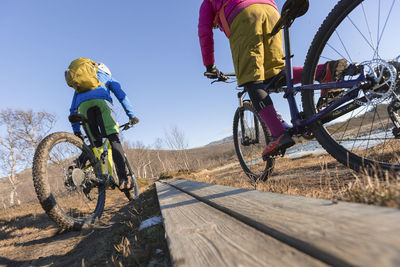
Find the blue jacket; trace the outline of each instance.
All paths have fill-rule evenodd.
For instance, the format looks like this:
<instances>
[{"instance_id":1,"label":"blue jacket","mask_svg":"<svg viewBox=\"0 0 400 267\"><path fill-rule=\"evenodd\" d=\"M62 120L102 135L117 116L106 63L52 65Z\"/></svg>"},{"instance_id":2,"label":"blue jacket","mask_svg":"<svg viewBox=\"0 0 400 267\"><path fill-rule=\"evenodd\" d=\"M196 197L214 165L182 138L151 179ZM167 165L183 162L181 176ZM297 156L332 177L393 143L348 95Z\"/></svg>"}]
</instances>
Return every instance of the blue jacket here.
<instances>
[{"instance_id":1,"label":"blue jacket","mask_svg":"<svg viewBox=\"0 0 400 267\"><path fill-rule=\"evenodd\" d=\"M98 70L98 80L108 86L102 85L92 90L78 94L75 91L73 98L70 110L70 114L74 114L78 113L78 108L81 103L93 99L104 99L112 103L112 98L109 91L112 91L121 104L129 118L134 118L133 108L126 94L121 88L120 83L102 71ZM72 123L73 132L80 132L80 125L77 123Z\"/></svg>"}]
</instances>

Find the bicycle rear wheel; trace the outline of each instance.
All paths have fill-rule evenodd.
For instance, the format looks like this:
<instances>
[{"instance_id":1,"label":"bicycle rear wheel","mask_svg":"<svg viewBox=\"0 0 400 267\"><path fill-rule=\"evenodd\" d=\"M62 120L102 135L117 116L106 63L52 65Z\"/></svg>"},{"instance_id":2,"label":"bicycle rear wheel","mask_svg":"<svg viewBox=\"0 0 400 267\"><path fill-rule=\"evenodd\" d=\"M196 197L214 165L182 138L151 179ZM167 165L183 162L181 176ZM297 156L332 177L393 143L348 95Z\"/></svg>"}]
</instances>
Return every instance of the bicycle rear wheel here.
<instances>
[{"instance_id":1,"label":"bicycle rear wheel","mask_svg":"<svg viewBox=\"0 0 400 267\"><path fill-rule=\"evenodd\" d=\"M53 220L62 228L70 230L79 230L84 226L94 223L101 215L103 211L105 202L105 188L103 184L95 184L92 180L96 180L95 173L101 173L94 155L88 146L84 145L82 140L71 133L61 132L56 132L46 137L39 145L34 155L32 171L35 190L38 198L43 208L50 218ZM87 160L84 166L76 166L75 160L82 156Z\"/></svg>"},{"instance_id":2,"label":"bicycle rear wheel","mask_svg":"<svg viewBox=\"0 0 400 267\"><path fill-rule=\"evenodd\" d=\"M358 63L364 67L363 72L376 83L372 86L360 90L357 99L344 103L341 107L347 106L348 111L339 116L313 124L313 130L316 138L326 151L340 162L357 171L364 169L389 169L400 170L400 137L397 126L399 115L399 108L390 109L391 106L400 106L398 95L399 91L398 58L400 51L398 47L398 40L400 20L400 2L393 0L382 1L376 0L341 0L332 10L320 27L312 42L305 61L302 84L313 84L314 82L317 65L330 60L345 58L350 63ZM318 102L322 99L319 91L302 92L302 101L304 110L307 117L314 115L322 108ZM348 73L340 79L348 80L357 78L360 74ZM343 95L352 89L346 89L338 95Z\"/></svg>"},{"instance_id":3,"label":"bicycle rear wheel","mask_svg":"<svg viewBox=\"0 0 400 267\"><path fill-rule=\"evenodd\" d=\"M255 181L266 181L273 170L274 164L274 158L269 158L264 162L261 156L263 151L270 140L270 136L269 132L257 113L249 102L244 102L243 106L236 110L233 122L233 135L235 150L241 166L243 170L249 178Z\"/></svg>"}]
</instances>

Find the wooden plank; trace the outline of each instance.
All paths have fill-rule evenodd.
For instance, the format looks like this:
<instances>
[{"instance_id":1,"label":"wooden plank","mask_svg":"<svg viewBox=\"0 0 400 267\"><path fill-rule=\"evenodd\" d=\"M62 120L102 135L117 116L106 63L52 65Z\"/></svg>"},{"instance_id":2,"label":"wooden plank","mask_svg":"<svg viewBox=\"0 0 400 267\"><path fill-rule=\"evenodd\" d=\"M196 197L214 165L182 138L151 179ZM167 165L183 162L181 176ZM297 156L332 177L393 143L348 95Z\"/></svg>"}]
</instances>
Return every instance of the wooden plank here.
<instances>
[{"instance_id":1,"label":"wooden plank","mask_svg":"<svg viewBox=\"0 0 400 267\"><path fill-rule=\"evenodd\" d=\"M156 186L171 256L174 266L300 266L327 266L321 262L273 238L264 234L224 213L219 211L168 185L156 182Z\"/></svg>"},{"instance_id":2,"label":"wooden plank","mask_svg":"<svg viewBox=\"0 0 400 267\"><path fill-rule=\"evenodd\" d=\"M171 180L166 182L177 187L210 204L234 216L260 230L324 262L332 265L381 266L400 266L400 210L396 209L341 202L334 204L330 201L326 200L285 195L196 182L184 180Z\"/></svg>"}]
</instances>

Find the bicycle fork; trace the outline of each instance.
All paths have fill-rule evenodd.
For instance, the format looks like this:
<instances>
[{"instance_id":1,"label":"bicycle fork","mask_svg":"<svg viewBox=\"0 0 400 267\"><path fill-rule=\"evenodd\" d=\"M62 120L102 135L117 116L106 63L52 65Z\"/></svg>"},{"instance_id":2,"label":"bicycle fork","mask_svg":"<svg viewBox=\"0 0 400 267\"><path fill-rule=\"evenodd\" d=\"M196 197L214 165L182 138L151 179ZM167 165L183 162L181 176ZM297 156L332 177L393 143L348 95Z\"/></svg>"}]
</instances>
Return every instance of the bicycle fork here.
<instances>
[{"instance_id":1,"label":"bicycle fork","mask_svg":"<svg viewBox=\"0 0 400 267\"><path fill-rule=\"evenodd\" d=\"M244 104L243 98L242 98L245 93L245 91L243 91L238 93L239 109L239 118L241 129L241 144L244 146L248 146L254 144L258 144L259 142L259 122L256 114L253 114L253 117L255 138L251 138L251 131L250 133L246 133L246 122L244 114L244 110L243 108Z\"/></svg>"}]
</instances>

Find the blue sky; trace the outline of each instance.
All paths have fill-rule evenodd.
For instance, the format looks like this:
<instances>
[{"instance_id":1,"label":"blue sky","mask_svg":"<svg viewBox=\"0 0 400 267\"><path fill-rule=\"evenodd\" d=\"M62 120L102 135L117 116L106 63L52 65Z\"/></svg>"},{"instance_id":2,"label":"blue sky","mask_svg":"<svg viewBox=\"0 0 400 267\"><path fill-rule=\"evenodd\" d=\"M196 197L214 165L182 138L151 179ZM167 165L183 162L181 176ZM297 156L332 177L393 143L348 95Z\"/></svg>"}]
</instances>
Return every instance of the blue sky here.
<instances>
[{"instance_id":1,"label":"blue sky","mask_svg":"<svg viewBox=\"0 0 400 267\"><path fill-rule=\"evenodd\" d=\"M164 138L165 132L175 125L184 132L190 147L202 146L212 141L231 135L233 115L237 105L235 85L218 83L213 85L203 75L204 71L197 34L198 11L202 1L189 0L183 1L133 1L75 0L65 1L43 0L0 0L0 15L0 76L2 83L2 99L0 103L0 110L6 108L44 110L56 114L57 118L56 131L71 131L70 125L67 121L73 90L66 85L63 73L71 61L79 57L86 57L106 64L131 100L136 114L141 120L137 127L125 134L125 138L131 141L140 141L147 145L152 145L157 138ZM302 65L309 45L318 27L337 1L331 0L311 0L309 13L297 20L292 28L292 45L295 65ZM233 68L228 41L222 32L214 30L216 66L224 72L232 72ZM288 111L281 95L274 95L273 99L278 111L288 118ZM128 121L117 100L114 104L117 116L121 123ZM285 1L278 0L277 3L280 8Z\"/></svg>"}]
</instances>

